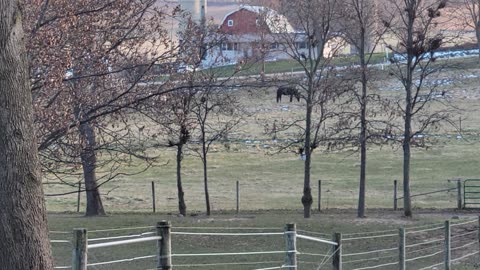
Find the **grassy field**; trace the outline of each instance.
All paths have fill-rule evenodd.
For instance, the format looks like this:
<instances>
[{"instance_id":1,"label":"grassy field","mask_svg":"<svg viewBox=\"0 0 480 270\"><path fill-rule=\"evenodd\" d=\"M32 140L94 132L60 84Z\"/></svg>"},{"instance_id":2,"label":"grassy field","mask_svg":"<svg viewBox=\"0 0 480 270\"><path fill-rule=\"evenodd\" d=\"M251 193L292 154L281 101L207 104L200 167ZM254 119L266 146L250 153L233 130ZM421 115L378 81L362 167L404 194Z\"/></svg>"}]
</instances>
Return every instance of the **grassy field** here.
<instances>
[{"instance_id":1,"label":"grassy field","mask_svg":"<svg viewBox=\"0 0 480 270\"><path fill-rule=\"evenodd\" d=\"M407 227L407 245L417 244L443 236L443 229L420 233L413 232L442 225L443 221L460 213L420 211L413 219L403 219L400 214L389 211L373 211L367 219L355 219L353 211L325 211L321 214L316 214L309 220L301 219L301 212L291 211L266 211L264 212L251 212L239 215L225 213L216 215L212 218L202 216L182 218L170 215L126 214L119 213L105 218L85 218L71 214L53 214L49 216L50 229L57 233L52 233L52 239L69 239L71 229L79 227L89 228L89 239L135 234L154 230L153 227L133 230L99 231L104 229L152 226L158 221L165 219L172 221L173 232L282 232L284 224L295 222L299 234L330 239L333 232L343 232L344 269L352 269L397 261L397 250L376 254L377 259L371 260L373 255L347 255L354 253L382 249L396 248L398 241L397 232L399 227ZM282 236L218 236L172 235L172 254L183 254L267 251L284 251L284 241ZM192 268L197 269L257 269L283 265L284 254L263 255L207 257L173 257L173 263L176 269ZM89 263L95 263L151 255L155 255L156 247L154 242L92 250L88 256ZM318 268L324 258L315 254L331 254L331 248L326 245L299 239L297 243L299 269L330 269L331 261L326 259L322 268ZM91 269L151 269L155 267L155 258L113 264L92 266ZM473 232L470 236L452 239L452 246L456 247L475 241L476 222L452 228L452 236ZM407 249L407 259L431 254L442 248L442 243L438 244L416 246ZM53 244L57 266L69 265L71 253L68 244ZM419 269L442 261L444 255L440 254L429 258L415 260L406 264L411 269ZM473 267L479 258L471 257L454 264L455 269L477 269ZM460 258L478 247L458 249L452 253L452 259ZM461 220L453 220L454 223L462 223L469 220L476 220L473 213L461 213ZM347 239L369 236L388 236L366 239ZM373 231L383 231L375 234L364 233ZM192 263L196 266L186 267ZM230 265L214 265L224 263Z\"/></svg>"},{"instance_id":2,"label":"grassy field","mask_svg":"<svg viewBox=\"0 0 480 270\"><path fill-rule=\"evenodd\" d=\"M315 212L312 219L304 220L300 211L303 179L303 162L295 152L277 152L283 141L293 139L293 133L280 134L277 142L264 132L266 124L302 116L303 108L301 103L275 102L274 88L238 91L238 95L247 110L252 113L230 137L230 141L215 144L209 159L209 182L214 217L202 216L205 210L201 161L188 150L183 163L183 177L188 216L177 217L177 198L175 178L175 153L170 149L151 150L159 158L154 166L142 174L121 177L101 187L104 205L110 216L101 218L84 218L79 214L71 214L76 211L77 194L47 198L50 229L65 233L52 233L51 239L69 239L73 228L84 227L89 229L89 239L140 233L150 229L107 232L95 232L95 230L153 225L160 220L171 220L176 231L206 231L192 227L215 227L217 232L227 231L224 227L255 228L270 228L263 231L281 231L285 223L295 222L305 234L330 238L333 232L343 232L345 238L352 238L356 233L381 230L395 230L403 225L410 228L427 224L438 224L454 216L472 218L479 213L453 210L456 206L456 191L413 198L414 219L403 219L400 212L393 212L393 179L402 180L402 151L398 145L369 146L367 174L367 219L355 219L359 168L359 155L354 149L314 152L312 164L312 186L315 209L318 201L317 191L318 180L322 179L322 213ZM452 68L435 80L449 79L439 90L446 89L451 95L451 104L458 109L451 119L459 127L461 118L462 134L451 125L445 125L434 132L428 148L414 148L412 156L411 189L413 194L454 187L456 183L446 180L458 178L480 178L479 158L480 154L480 72L478 65L468 61L455 63L470 69L458 71ZM284 240L280 237L235 237L177 236L173 236L173 252L177 254L283 250ZM223 257L174 257L175 269L254 269L277 266L283 262L283 255L270 255ZM155 254L155 242L95 250L88 255L90 263ZM344 254L395 247L397 242L396 236L386 236L381 238L352 240L344 245ZM300 261L298 269L317 269L322 259L311 254L329 254L330 249L326 246L299 240ZM346 256L344 270L396 261L396 252L369 256ZM394 99L400 95L399 83L387 78L376 83L378 94ZM151 269L155 267L154 259L119 264L90 267L94 269ZM57 267L70 264L71 251L67 244L53 244ZM443 237L443 230L437 230L424 234L413 234L407 238L407 244L414 244ZM443 254L408 262L409 269L418 269L441 261ZM407 258L426 255L439 250L440 246L433 245L407 250ZM45 194L70 192L73 190L63 185L45 184ZM455 269L467 270L474 269L479 262L476 258L455 265ZM240 181L240 215L234 215L236 181ZM453 236L473 232L477 229L471 225L452 229ZM151 181L155 182L157 214L149 214L152 208ZM474 244L468 248L456 250L452 256L458 258L477 248ZM455 248L475 240L475 233L466 238L456 239ZM124 172L134 172L143 166L135 161ZM219 266L215 263L246 263L242 265ZM190 264L208 264L203 266L186 266ZM238 232L259 231L238 229ZM81 209L85 207L83 195ZM44 182L52 181L47 177Z\"/></svg>"},{"instance_id":3,"label":"grassy field","mask_svg":"<svg viewBox=\"0 0 480 270\"><path fill-rule=\"evenodd\" d=\"M213 210L231 210L235 208L235 183L240 180L240 206L242 210L273 209L300 209L303 177L303 163L295 152L276 153L284 140L295 139L291 133L280 134L277 142L264 132L266 124L272 125L273 121L288 120L302 115L304 104L286 101L278 104L274 98L274 89L265 89L255 89L248 92L238 91L239 98L252 115L245 118L243 123L230 137L230 142L215 144L209 159L210 190ZM457 140L458 130L448 124L434 133L439 135L430 144L428 149L418 148L413 150L412 161L412 193L416 194L435 190L455 187L454 183L446 180L457 178L480 178L479 158L480 136L480 81L478 69L468 69L461 72L449 71L436 79L441 80L447 78L452 81L442 87L452 93L451 104L459 110L451 118L458 127L461 118L462 138ZM101 188L107 212L134 211L147 212L151 210L151 182L155 181L157 196L157 210L163 212L175 212L177 208L175 173L175 153L169 148L154 151L159 156L156 165L142 174L131 176L121 176ZM355 208L357 201L359 162L358 153L350 149L329 152L318 151L313 154L312 176L315 205L317 198L317 180L323 180L322 208ZM368 153L367 182L367 208L392 208L393 180L402 180L402 152L399 145L369 146ZM187 153L184 161L183 172L187 210L193 212L204 211L202 168L200 160ZM418 208L442 207L451 208L456 206L456 192L414 198L414 206ZM77 194L67 196L46 198L49 211L75 211ZM398 82L389 79L377 82L378 92L393 99L400 94ZM69 187L58 185L45 185L46 194L73 191ZM142 165L134 162L124 172L133 172Z\"/></svg>"}]
</instances>

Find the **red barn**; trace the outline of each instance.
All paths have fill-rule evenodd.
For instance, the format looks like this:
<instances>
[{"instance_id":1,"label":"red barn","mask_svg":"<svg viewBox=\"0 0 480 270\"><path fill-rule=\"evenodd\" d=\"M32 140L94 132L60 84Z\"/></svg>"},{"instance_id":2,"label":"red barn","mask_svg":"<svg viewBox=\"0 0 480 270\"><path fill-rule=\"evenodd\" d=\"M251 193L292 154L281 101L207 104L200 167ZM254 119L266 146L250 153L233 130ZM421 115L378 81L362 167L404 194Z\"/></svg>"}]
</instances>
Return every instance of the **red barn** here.
<instances>
[{"instance_id":1,"label":"red barn","mask_svg":"<svg viewBox=\"0 0 480 270\"><path fill-rule=\"evenodd\" d=\"M220 57L222 62L229 63L235 63L241 60L258 57L264 57L268 60L285 59L290 57L285 52L286 47L275 41L274 34L280 34L295 33L294 29L288 21L286 17L267 7L242 5L238 10L226 14L219 28L219 32L225 36L225 40L220 47L218 52L211 53L210 58L218 60ZM298 47L305 47L305 42L299 42Z\"/></svg>"}]
</instances>

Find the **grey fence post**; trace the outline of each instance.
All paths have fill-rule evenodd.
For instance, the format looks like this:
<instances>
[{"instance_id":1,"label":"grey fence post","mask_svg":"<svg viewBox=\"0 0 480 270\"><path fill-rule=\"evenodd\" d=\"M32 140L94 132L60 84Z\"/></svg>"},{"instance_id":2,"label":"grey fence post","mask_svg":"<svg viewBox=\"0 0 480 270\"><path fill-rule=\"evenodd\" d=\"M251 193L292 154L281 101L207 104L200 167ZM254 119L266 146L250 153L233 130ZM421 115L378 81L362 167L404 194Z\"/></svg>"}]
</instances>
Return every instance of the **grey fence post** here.
<instances>
[{"instance_id":1,"label":"grey fence post","mask_svg":"<svg viewBox=\"0 0 480 270\"><path fill-rule=\"evenodd\" d=\"M461 210L463 208L462 203L462 194L461 190L462 188L462 184L460 179L458 179L457 182L457 206L458 210Z\"/></svg>"},{"instance_id":2,"label":"grey fence post","mask_svg":"<svg viewBox=\"0 0 480 270\"><path fill-rule=\"evenodd\" d=\"M87 268L87 240L87 230L83 228L78 228L80 229L74 229L73 232L73 239L72 270L86 270Z\"/></svg>"},{"instance_id":3,"label":"grey fence post","mask_svg":"<svg viewBox=\"0 0 480 270\"><path fill-rule=\"evenodd\" d=\"M77 202L77 213L80 212L80 208L81 192L81 181L78 182L78 187Z\"/></svg>"},{"instance_id":4,"label":"grey fence post","mask_svg":"<svg viewBox=\"0 0 480 270\"><path fill-rule=\"evenodd\" d=\"M152 210L154 214L156 211L156 206L155 189L155 184L153 180L151 183L152 200Z\"/></svg>"},{"instance_id":5,"label":"grey fence post","mask_svg":"<svg viewBox=\"0 0 480 270\"><path fill-rule=\"evenodd\" d=\"M406 237L405 230L404 228L400 228L399 231L399 269L401 270L405 270L406 268L406 251L405 253Z\"/></svg>"},{"instance_id":6,"label":"grey fence post","mask_svg":"<svg viewBox=\"0 0 480 270\"><path fill-rule=\"evenodd\" d=\"M342 270L342 234L340 233L334 233L333 237L333 241L337 243L337 246L332 246L333 250L332 262L334 270Z\"/></svg>"},{"instance_id":7,"label":"grey fence post","mask_svg":"<svg viewBox=\"0 0 480 270\"><path fill-rule=\"evenodd\" d=\"M450 221L448 220L446 221L445 222L445 248L444 252L445 256L445 270L450 270L451 268L451 240L451 236Z\"/></svg>"},{"instance_id":8,"label":"grey fence post","mask_svg":"<svg viewBox=\"0 0 480 270\"><path fill-rule=\"evenodd\" d=\"M157 231L157 235L161 237L157 243L158 247L157 270L168 270L172 269L171 245L171 223L168 221L159 221L156 227Z\"/></svg>"},{"instance_id":9,"label":"grey fence post","mask_svg":"<svg viewBox=\"0 0 480 270\"><path fill-rule=\"evenodd\" d=\"M320 213L321 209L321 195L322 187L321 189L322 181L323 180L318 180L318 210Z\"/></svg>"},{"instance_id":10,"label":"grey fence post","mask_svg":"<svg viewBox=\"0 0 480 270\"><path fill-rule=\"evenodd\" d=\"M236 213L239 214L240 203L239 199L240 201L240 195L239 182L237 179L236 184Z\"/></svg>"},{"instance_id":11,"label":"grey fence post","mask_svg":"<svg viewBox=\"0 0 480 270\"><path fill-rule=\"evenodd\" d=\"M394 205L394 210L396 211L398 209L397 198L397 187L398 181L396 180L394 180L394 203L393 201Z\"/></svg>"},{"instance_id":12,"label":"grey fence post","mask_svg":"<svg viewBox=\"0 0 480 270\"><path fill-rule=\"evenodd\" d=\"M296 270L297 268L296 239L296 224L286 224L285 229L286 252L286 259L285 263L287 267L286 268L286 269L291 270Z\"/></svg>"}]
</instances>

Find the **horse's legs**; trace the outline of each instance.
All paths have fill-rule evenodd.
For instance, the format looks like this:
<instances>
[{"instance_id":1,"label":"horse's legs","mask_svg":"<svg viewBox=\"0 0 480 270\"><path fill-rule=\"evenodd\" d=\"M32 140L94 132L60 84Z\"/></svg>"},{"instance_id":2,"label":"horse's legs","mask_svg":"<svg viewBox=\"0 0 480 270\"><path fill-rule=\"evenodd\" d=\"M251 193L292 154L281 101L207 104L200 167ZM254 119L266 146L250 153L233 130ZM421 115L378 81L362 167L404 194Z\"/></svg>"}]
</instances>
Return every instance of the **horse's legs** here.
<instances>
[{"instance_id":1,"label":"horse's legs","mask_svg":"<svg viewBox=\"0 0 480 270\"><path fill-rule=\"evenodd\" d=\"M293 94L290 94L290 102L294 101L293 100Z\"/></svg>"}]
</instances>

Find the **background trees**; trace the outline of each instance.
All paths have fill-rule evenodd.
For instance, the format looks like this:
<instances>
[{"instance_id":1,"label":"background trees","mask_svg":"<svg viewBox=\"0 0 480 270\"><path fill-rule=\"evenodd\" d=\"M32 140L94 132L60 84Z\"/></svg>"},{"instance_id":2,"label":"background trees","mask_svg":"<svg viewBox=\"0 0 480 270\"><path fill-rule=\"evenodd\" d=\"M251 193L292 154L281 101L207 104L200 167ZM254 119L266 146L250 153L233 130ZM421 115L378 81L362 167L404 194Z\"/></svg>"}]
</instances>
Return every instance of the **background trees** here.
<instances>
[{"instance_id":1,"label":"background trees","mask_svg":"<svg viewBox=\"0 0 480 270\"><path fill-rule=\"evenodd\" d=\"M461 2L465 5L466 13L462 12L463 16L464 19L467 26L475 31L477 44L477 48L480 50L480 0L456 0ZM479 58L480 56L480 51L479 52Z\"/></svg>"},{"instance_id":2,"label":"background trees","mask_svg":"<svg viewBox=\"0 0 480 270\"><path fill-rule=\"evenodd\" d=\"M17 1L1 0L0 5L0 195L0 247L1 269L21 269L46 270L53 269L53 263L48 235L46 215L38 157L36 149L36 141L33 129L32 108L32 102L28 79L28 65L22 21L21 3Z\"/></svg>"}]
</instances>

